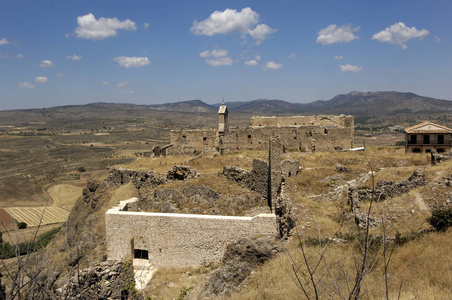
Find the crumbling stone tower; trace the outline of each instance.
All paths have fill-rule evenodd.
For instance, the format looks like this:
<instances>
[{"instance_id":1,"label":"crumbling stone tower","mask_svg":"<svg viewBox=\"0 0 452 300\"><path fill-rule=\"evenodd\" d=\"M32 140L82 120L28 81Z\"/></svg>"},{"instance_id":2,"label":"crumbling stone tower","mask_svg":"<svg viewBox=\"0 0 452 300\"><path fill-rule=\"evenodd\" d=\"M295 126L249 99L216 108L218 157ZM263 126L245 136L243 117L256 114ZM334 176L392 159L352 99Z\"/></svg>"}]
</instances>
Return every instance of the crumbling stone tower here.
<instances>
[{"instance_id":1,"label":"crumbling stone tower","mask_svg":"<svg viewBox=\"0 0 452 300\"><path fill-rule=\"evenodd\" d=\"M224 136L228 133L228 110L226 106L224 104L224 100L223 100L218 112L219 116L218 137L218 149L221 155L223 155L224 154L223 141Z\"/></svg>"},{"instance_id":2,"label":"crumbling stone tower","mask_svg":"<svg viewBox=\"0 0 452 300\"><path fill-rule=\"evenodd\" d=\"M228 110L225 104L224 105L224 100L223 100L218 112L219 116L219 123L218 132L219 136L224 136L228 131Z\"/></svg>"}]
</instances>

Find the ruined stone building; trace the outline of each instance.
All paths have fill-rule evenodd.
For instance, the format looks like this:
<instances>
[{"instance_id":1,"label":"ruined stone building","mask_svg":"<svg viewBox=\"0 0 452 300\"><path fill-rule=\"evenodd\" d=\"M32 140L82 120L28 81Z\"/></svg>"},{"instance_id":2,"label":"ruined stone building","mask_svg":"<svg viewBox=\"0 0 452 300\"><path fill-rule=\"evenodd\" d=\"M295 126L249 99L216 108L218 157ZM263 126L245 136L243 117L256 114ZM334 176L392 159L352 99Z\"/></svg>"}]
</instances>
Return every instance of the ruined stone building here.
<instances>
[{"instance_id":1,"label":"ruined stone building","mask_svg":"<svg viewBox=\"0 0 452 300\"><path fill-rule=\"evenodd\" d=\"M180 130L173 130L170 134L170 142L172 147L167 149L166 154L191 154L214 149L220 152L234 150L267 150L269 138L276 135L281 137L284 150L294 150L306 152L341 150L353 147L354 127L354 117L342 115L338 116L330 115L281 117L252 117L248 128L230 128L228 122L228 110L224 102L218 110L219 120L218 129Z\"/></svg>"},{"instance_id":2,"label":"ruined stone building","mask_svg":"<svg viewBox=\"0 0 452 300\"><path fill-rule=\"evenodd\" d=\"M437 153L450 152L451 151L452 141L452 129L427 121L421 123L405 129L405 153L430 153L434 151L439 152Z\"/></svg>"}]
</instances>

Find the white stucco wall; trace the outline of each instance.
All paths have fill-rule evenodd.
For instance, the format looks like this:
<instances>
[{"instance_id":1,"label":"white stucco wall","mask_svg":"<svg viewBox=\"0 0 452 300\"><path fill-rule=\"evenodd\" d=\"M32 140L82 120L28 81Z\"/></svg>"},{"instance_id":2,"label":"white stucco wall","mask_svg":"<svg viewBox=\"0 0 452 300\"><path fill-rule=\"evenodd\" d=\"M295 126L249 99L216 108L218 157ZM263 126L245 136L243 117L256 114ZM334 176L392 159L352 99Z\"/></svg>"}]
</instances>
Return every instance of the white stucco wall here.
<instances>
[{"instance_id":1,"label":"white stucco wall","mask_svg":"<svg viewBox=\"0 0 452 300\"><path fill-rule=\"evenodd\" d=\"M122 201L121 205L108 210L105 217L106 223L106 234L107 254L109 260L119 260L132 255L132 245L135 240L135 247L144 250L148 250L150 264L155 267L178 267L199 266L221 260L227 245L242 238L252 238L258 236L266 236L271 238L277 235L276 218L274 214L263 214L253 217L244 217L158 213L149 213L121 211L127 202Z\"/></svg>"}]
</instances>

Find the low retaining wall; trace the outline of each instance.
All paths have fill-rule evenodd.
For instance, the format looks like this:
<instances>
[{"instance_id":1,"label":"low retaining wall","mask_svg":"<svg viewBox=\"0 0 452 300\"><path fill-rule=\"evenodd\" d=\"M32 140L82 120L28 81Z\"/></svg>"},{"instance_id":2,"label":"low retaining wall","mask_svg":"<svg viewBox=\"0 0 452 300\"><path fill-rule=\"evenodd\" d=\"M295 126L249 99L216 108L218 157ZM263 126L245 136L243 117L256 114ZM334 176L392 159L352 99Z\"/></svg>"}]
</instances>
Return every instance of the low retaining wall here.
<instances>
[{"instance_id":1,"label":"low retaining wall","mask_svg":"<svg viewBox=\"0 0 452 300\"><path fill-rule=\"evenodd\" d=\"M135 249L146 251L150 264L155 267L177 267L200 266L221 260L227 245L242 238L251 238L259 236L273 237L277 235L276 218L274 214L263 214L253 217L245 217L181 214L133 212L127 211L127 204L136 201L136 198L122 201L120 205L107 211L105 216L106 224L106 236L107 254L109 260L120 260L133 254Z\"/></svg>"}]
</instances>

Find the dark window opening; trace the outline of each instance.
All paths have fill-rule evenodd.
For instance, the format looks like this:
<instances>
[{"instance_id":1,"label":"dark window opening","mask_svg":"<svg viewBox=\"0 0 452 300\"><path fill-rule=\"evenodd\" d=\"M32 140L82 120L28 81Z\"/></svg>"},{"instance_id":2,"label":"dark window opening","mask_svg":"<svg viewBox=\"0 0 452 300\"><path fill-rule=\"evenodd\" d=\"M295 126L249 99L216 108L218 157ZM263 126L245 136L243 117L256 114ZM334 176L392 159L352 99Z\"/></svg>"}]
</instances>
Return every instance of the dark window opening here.
<instances>
[{"instance_id":1,"label":"dark window opening","mask_svg":"<svg viewBox=\"0 0 452 300\"><path fill-rule=\"evenodd\" d=\"M426 149L426 153L431 153L431 149Z\"/></svg>"},{"instance_id":2,"label":"dark window opening","mask_svg":"<svg viewBox=\"0 0 452 300\"><path fill-rule=\"evenodd\" d=\"M444 153L444 149L440 148L438 149L436 149L438 153Z\"/></svg>"},{"instance_id":3,"label":"dark window opening","mask_svg":"<svg viewBox=\"0 0 452 300\"><path fill-rule=\"evenodd\" d=\"M416 144L417 139L416 135L410 135L409 145L410 144Z\"/></svg>"},{"instance_id":4,"label":"dark window opening","mask_svg":"<svg viewBox=\"0 0 452 300\"><path fill-rule=\"evenodd\" d=\"M121 295L120 299L123 300L128 300L129 296L129 294L128 290L123 290L121 291Z\"/></svg>"},{"instance_id":5,"label":"dark window opening","mask_svg":"<svg viewBox=\"0 0 452 300\"><path fill-rule=\"evenodd\" d=\"M324 134L328 134L328 131L325 127L324 132Z\"/></svg>"},{"instance_id":6,"label":"dark window opening","mask_svg":"<svg viewBox=\"0 0 452 300\"><path fill-rule=\"evenodd\" d=\"M438 135L437 140L438 144L444 144L444 135Z\"/></svg>"},{"instance_id":7,"label":"dark window opening","mask_svg":"<svg viewBox=\"0 0 452 300\"><path fill-rule=\"evenodd\" d=\"M424 135L423 138L423 144L430 144L430 135Z\"/></svg>"},{"instance_id":8,"label":"dark window opening","mask_svg":"<svg viewBox=\"0 0 452 300\"><path fill-rule=\"evenodd\" d=\"M134 258L137 259L149 259L148 252L147 250L138 249L134 249Z\"/></svg>"},{"instance_id":9,"label":"dark window opening","mask_svg":"<svg viewBox=\"0 0 452 300\"><path fill-rule=\"evenodd\" d=\"M421 149L419 148L414 148L413 151L413 153L421 153Z\"/></svg>"},{"instance_id":10,"label":"dark window opening","mask_svg":"<svg viewBox=\"0 0 452 300\"><path fill-rule=\"evenodd\" d=\"M203 141L206 141L208 139L205 137L203 137Z\"/></svg>"}]
</instances>

